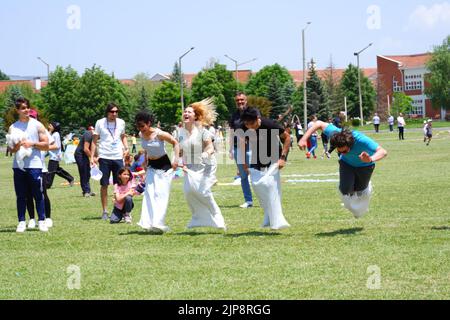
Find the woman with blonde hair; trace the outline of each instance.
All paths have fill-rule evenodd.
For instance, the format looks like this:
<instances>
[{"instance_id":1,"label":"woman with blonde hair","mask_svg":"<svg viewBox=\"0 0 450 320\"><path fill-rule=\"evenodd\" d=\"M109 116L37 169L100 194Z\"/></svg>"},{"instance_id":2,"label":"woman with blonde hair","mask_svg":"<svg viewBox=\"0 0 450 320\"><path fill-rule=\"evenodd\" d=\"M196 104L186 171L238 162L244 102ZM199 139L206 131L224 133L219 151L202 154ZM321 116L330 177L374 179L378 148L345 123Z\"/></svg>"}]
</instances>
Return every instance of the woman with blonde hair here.
<instances>
[{"instance_id":1,"label":"woman with blonde hair","mask_svg":"<svg viewBox=\"0 0 450 320\"><path fill-rule=\"evenodd\" d=\"M214 149L210 132L204 127L207 125L212 125L216 119L217 114L211 98L209 98L189 105L184 111L183 116L184 127L180 129L179 136L179 140L183 164L183 169L186 173L184 181L184 189L185 197L192 214L192 218L187 228L202 227L212 227L225 230L226 226L220 209L214 199L211 188L217 181L215 174L217 167L217 163L214 154Z\"/></svg>"}]
</instances>

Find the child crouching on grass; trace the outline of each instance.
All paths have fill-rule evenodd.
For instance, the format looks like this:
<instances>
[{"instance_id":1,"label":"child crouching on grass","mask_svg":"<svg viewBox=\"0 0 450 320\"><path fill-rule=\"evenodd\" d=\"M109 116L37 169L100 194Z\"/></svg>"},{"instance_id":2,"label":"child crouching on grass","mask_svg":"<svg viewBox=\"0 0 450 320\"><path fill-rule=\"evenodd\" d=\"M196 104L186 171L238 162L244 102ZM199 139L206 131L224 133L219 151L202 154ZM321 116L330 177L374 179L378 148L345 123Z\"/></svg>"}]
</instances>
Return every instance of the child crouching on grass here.
<instances>
[{"instance_id":1,"label":"child crouching on grass","mask_svg":"<svg viewBox=\"0 0 450 320\"><path fill-rule=\"evenodd\" d=\"M118 172L118 183L114 185L114 208L110 218L110 223L113 224L118 223L124 218L125 222L131 224L132 222L131 212L134 207L133 196L141 194L133 183L133 176L129 168L123 167Z\"/></svg>"}]
</instances>

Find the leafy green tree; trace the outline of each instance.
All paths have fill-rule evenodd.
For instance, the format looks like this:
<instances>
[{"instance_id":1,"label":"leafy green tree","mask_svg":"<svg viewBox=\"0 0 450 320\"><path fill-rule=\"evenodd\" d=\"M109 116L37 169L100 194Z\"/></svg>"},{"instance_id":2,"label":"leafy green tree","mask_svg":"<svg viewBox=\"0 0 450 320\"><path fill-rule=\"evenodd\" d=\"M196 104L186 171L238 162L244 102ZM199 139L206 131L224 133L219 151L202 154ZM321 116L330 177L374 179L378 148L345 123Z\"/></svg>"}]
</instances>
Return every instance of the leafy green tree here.
<instances>
[{"instance_id":1,"label":"leafy green tree","mask_svg":"<svg viewBox=\"0 0 450 320\"><path fill-rule=\"evenodd\" d=\"M180 84L181 79L183 79L183 75L181 71L181 69L178 63L179 62L175 62L172 73L170 76L170 80L175 83L178 84ZM183 85L184 85L184 80L183 83L182 81Z\"/></svg>"},{"instance_id":2,"label":"leafy green tree","mask_svg":"<svg viewBox=\"0 0 450 320\"><path fill-rule=\"evenodd\" d=\"M0 80L10 80L10 78L4 73L0 70Z\"/></svg>"},{"instance_id":3,"label":"leafy green tree","mask_svg":"<svg viewBox=\"0 0 450 320\"><path fill-rule=\"evenodd\" d=\"M124 85L117 80L114 76L106 73L98 66L94 65L92 68L86 69L77 83L76 98L76 108L67 111L67 125L73 128L78 127L84 127L89 124L95 124L95 122L105 116L104 112L107 104L113 102L119 106L120 110L119 117L125 120L128 132L134 128L134 123L133 118L134 114L130 104L130 100Z\"/></svg>"},{"instance_id":4,"label":"leafy green tree","mask_svg":"<svg viewBox=\"0 0 450 320\"><path fill-rule=\"evenodd\" d=\"M70 66L66 68L59 66L57 66L54 72L51 72L47 86L41 89L42 103L42 107L45 113L50 120L59 122L64 126L76 125L78 126L82 116L79 112L78 107L78 92L77 87L80 78L76 70Z\"/></svg>"},{"instance_id":5,"label":"leafy green tree","mask_svg":"<svg viewBox=\"0 0 450 320\"><path fill-rule=\"evenodd\" d=\"M274 117L279 114L284 112L292 102L293 94L295 91L295 86L292 78L287 69L277 64L266 66L254 75L251 76L245 90L248 95L260 96L269 99L272 104L271 116Z\"/></svg>"},{"instance_id":6,"label":"leafy green tree","mask_svg":"<svg viewBox=\"0 0 450 320\"><path fill-rule=\"evenodd\" d=\"M342 97L347 97L348 115L350 117L360 117L359 100L358 77L358 68L350 64L344 73L340 83L340 89L342 93ZM376 92L372 84L368 78L360 70L361 74L361 88L363 107L363 114L367 117L373 113L375 105Z\"/></svg>"},{"instance_id":7,"label":"leafy green tree","mask_svg":"<svg viewBox=\"0 0 450 320\"><path fill-rule=\"evenodd\" d=\"M326 121L331 114L327 104L326 92L324 88L321 80L318 76L313 63L312 62L309 70L307 84L306 82L307 90L307 104L308 116L313 115L317 115L318 118L323 121Z\"/></svg>"},{"instance_id":8,"label":"leafy green tree","mask_svg":"<svg viewBox=\"0 0 450 320\"><path fill-rule=\"evenodd\" d=\"M326 99L327 109L333 114L343 110L344 99L341 92L334 65L332 61L331 61L325 72L325 76L323 82L324 89L326 93L327 101Z\"/></svg>"},{"instance_id":9,"label":"leafy green tree","mask_svg":"<svg viewBox=\"0 0 450 320\"><path fill-rule=\"evenodd\" d=\"M35 106L39 103L40 99L39 95L35 93L31 85L27 83L27 84L12 85L7 88L0 96L0 113L1 117L0 124L0 129L3 128L6 132L9 127L13 122L17 120L17 114L15 110L15 100L20 97L24 97L28 99L32 107L36 109L39 113L41 121L46 122L44 115L40 112L40 108Z\"/></svg>"},{"instance_id":10,"label":"leafy green tree","mask_svg":"<svg viewBox=\"0 0 450 320\"><path fill-rule=\"evenodd\" d=\"M229 115L228 108L225 102L225 98L223 94L224 89L222 85L219 81L215 72L211 70L205 70L198 73L194 78L192 84L192 101L200 101L206 98L213 97L216 108L218 115L218 120L220 121L228 119Z\"/></svg>"},{"instance_id":11,"label":"leafy green tree","mask_svg":"<svg viewBox=\"0 0 450 320\"><path fill-rule=\"evenodd\" d=\"M443 41L442 45L435 47L431 59L426 65L430 72L429 76L427 76L426 81L429 82L429 86L425 90L425 92L431 100L433 108L443 108L450 111L450 35Z\"/></svg>"},{"instance_id":12,"label":"leafy green tree","mask_svg":"<svg viewBox=\"0 0 450 320\"><path fill-rule=\"evenodd\" d=\"M178 85L171 81L164 81L155 91L151 99L150 103L152 107L153 112L156 116L156 120L160 121L163 128L167 129L171 126L178 123L181 119L182 112L181 109L181 104L180 89Z\"/></svg>"},{"instance_id":13,"label":"leafy green tree","mask_svg":"<svg viewBox=\"0 0 450 320\"><path fill-rule=\"evenodd\" d=\"M395 115L397 115L400 113L406 114L410 113L412 107L413 99L409 96L402 92L395 92L393 96L393 101L391 113Z\"/></svg>"}]
</instances>

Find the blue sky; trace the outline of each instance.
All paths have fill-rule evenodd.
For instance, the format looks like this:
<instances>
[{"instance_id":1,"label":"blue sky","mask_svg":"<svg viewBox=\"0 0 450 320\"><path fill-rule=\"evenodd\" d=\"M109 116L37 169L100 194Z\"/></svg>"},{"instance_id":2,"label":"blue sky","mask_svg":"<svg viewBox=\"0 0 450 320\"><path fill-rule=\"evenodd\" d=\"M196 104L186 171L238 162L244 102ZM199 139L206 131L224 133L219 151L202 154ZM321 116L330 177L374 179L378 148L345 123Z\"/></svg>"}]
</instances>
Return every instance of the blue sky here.
<instances>
[{"instance_id":1,"label":"blue sky","mask_svg":"<svg viewBox=\"0 0 450 320\"><path fill-rule=\"evenodd\" d=\"M223 56L227 54L242 63L257 57L254 62L242 66L241 69L251 69L256 71L267 65L278 63L292 70L302 70L302 52L301 31L309 20L313 22L306 31L306 48L308 60L314 58L319 68L325 68L329 63L331 55L336 67L345 67L350 63L357 64L353 52L361 50L372 41L374 45L361 54L361 67L376 67L376 54L406 54L421 53L431 50L433 45L440 44L450 32L450 1L416 0L325 1L283 0L229 0L225 1L199 0L186 1L178 0L97 0L93 1L77 0L9 0L2 2L0 9L0 70L11 75L46 75L46 66L36 58L41 56L54 69L56 65L72 66L81 73L86 68L96 64L120 78L130 78L141 71L150 74L171 72L175 61L193 45L196 49L183 58L183 73L197 72L206 65L210 58L214 58L234 69L234 64ZM69 10L71 5L79 9L79 15Z\"/></svg>"}]
</instances>

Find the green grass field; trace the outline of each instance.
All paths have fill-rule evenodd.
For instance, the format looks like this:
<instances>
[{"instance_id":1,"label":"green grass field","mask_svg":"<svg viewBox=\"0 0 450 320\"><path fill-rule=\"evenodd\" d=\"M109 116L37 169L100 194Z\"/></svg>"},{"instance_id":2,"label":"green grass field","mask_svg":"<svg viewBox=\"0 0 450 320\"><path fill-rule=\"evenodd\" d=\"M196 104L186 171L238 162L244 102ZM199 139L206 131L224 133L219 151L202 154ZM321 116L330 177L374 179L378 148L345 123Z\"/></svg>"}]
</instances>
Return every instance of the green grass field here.
<instances>
[{"instance_id":1,"label":"green grass field","mask_svg":"<svg viewBox=\"0 0 450 320\"><path fill-rule=\"evenodd\" d=\"M214 186L215 195L228 227L227 233L211 229L186 230L190 215L182 190L182 180L174 180L167 220L172 232L162 235L150 235L135 225L140 215L141 199L137 197L133 225L111 225L101 220L100 197L82 198L79 186L72 187L61 185L62 179L58 177L49 193L52 202L54 226L47 234L37 231L27 231L23 234L15 234L17 219L10 158L0 157L0 263L2 270L0 277L0 299L450 299L450 134L448 129L435 129L433 142L428 147L423 144L421 131L405 132L406 141L398 142L396 133L381 133L374 138L388 150L389 156L377 164L372 180L375 192L372 199L370 212L362 220L355 220L350 213L341 207L336 182L306 183L283 183L283 210L292 228L278 232L260 229L264 213L259 206L246 210L237 207L243 202L240 186ZM293 178L285 175L336 174L338 170L336 155L330 160L306 160L298 149L293 149L281 179L338 179L337 175ZM231 183L236 170L234 165L221 165L218 171L219 183ZM73 264L80 268L80 289L69 289L75 275L70 268ZM76 165L62 165L77 178ZM377 273L372 270L379 270L379 286L373 280ZM99 191L98 183L93 182L95 193Z\"/></svg>"}]
</instances>

